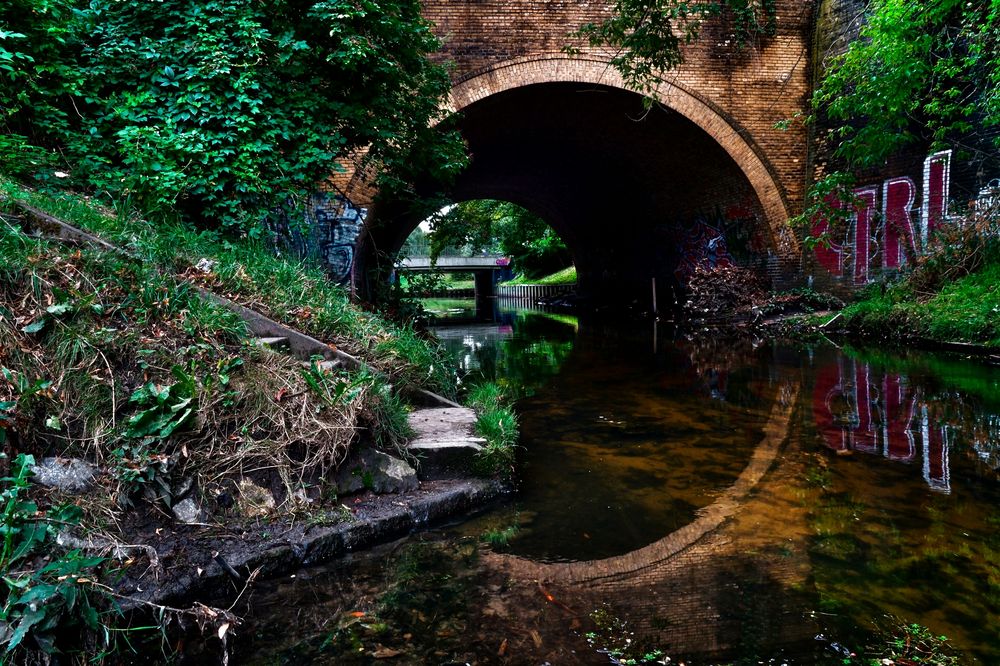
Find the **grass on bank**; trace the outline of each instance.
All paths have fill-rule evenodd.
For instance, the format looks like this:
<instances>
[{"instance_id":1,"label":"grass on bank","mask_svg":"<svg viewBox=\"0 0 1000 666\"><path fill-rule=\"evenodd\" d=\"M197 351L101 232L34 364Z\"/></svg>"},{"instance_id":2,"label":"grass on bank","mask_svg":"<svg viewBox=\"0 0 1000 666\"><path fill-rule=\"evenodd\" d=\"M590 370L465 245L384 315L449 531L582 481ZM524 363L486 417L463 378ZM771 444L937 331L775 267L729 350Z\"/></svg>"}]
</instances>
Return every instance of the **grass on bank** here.
<instances>
[{"instance_id":1,"label":"grass on bank","mask_svg":"<svg viewBox=\"0 0 1000 666\"><path fill-rule=\"evenodd\" d=\"M270 490L284 513L306 511L305 491L324 499L326 472L336 466L361 435L388 449L401 443L407 433L406 412L386 375L368 370L348 373L301 367L292 357L256 347L239 316L202 298L189 282L198 281L324 339L333 339L393 378L438 388L450 375L440 350L413 332L357 308L316 269L272 255L266 248L168 224L154 228L129 214L115 215L80 198L36 193L0 180L6 211L16 197L126 247L132 256L88 246L28 236L12 222L0 218L0 446L14 457L0 456L4 540L0 560L7 583L0 592L0 658L42 662L55 649L74 656L112 654L116 638L126 637L99 581L104 561L57 544L54 531L74 526L88 539L116 543L133 533L136 522L172 524L171 510L186 498L194 498L204 513L201 521L239 523L244 479ZM32 461L52 456L84 458L103 469L93 488L81 497L68 497L27 482ZM217 263L208 277L191 269L202 257Z\"/></svg>"},{"instance_id":2,"label":"grass on bank","mask_svg":"<svg viewBox=\"0 0 1000 666\"><path fill-rule=\"evenodd\" d=\"M861 299L843 310L843 328L862 337L877 339L920 339L942 342L967 342L1000 348L1000 238L997 234L997 217L985 217L959 223L942 234L927 255L918 259L912 271L894 283L874 285L862 294Z\"/></svg>"},{"instance_id":3,"label":"grass on bank","mask_svg":"<svg viewBox=\"0 0 1000 666\"><path fill-rule=\"evenodd\" d=\"M297 494L337 464L362 429L385 446L399 443L406 415L384 379L368 371L352 373L303 370L293 358L253 346L241 318L201 298L188 283L118 253L29 237L10 223L0 219L0 445L15 457L0 456L3 542L0 563L7 584L0 590L0 649L17 661L43 661L42 652L97 655L114 649L114 639L122 637L115 614L98 582L104 560L58 544L54 533L73 526L98 542L115 543L134 535L130 523L162 522L184 497L195 498L210 520L240 521L240 510L214 501L226 493L239 501L245 478L274 491L275 499L298 511ZM52 456L84 458L104 470L85 495L71 497L28 483L32 461Z\"/></svg>"},{"instance_id":4,"label":"grass on bank","mask_svg":"<svg viewBox=\"0 0 1000 666\"><path fill-rule=\"evenodd\" d=\"M140 494L172 504L172 484L192 476L202 489L227 477L264 469L275 473L289 490L310 474L334 468L363 427L376 442L387 447L403 444L405 411L384 378L366 369L351 373L302 368L294 358L254 346L242 320L231 311L204 300L189 284L116 253L31 238L0 220L0 429L7 444L22 453L82 457L112 470L110 496L126 507Z\"/></svg>"},{"instance_id":5,"label":"grass on bank","mask_svg":"<svg viewBox=\"0 0 1000 666\"><path fill-rule=\"evenodd\" d=\"M20 200L127 249L137 257L174 274L189 279L286 324L342 348L390 376L394 382L422 386L451 397L455 392L455 375L444 348L409 326L396 325L377 313L366 311L353 304L344 289L330 282L323 269L303 261L278 255L262 241L249 239L228 239L213 231L197 230L176 221L165 220L152 223L141 218L124 201L112 210L97 204L94 200L77 195L35 191L0 177L0 196L9 210L12 201ZM209 274L195 268L205 258L212 264Z\"/></svg>"},{"instance_id":6,"label":"grass on bank","mask_svg":"<svg viewBox=\"0 0 1000 666\"><path fill-rule=\"evenodd\" d=\"M479 435L487 441L479 455L477 472L484 475L498 474L507 477L512 476L515 459L515 449L519 436L518 419L501 387L492 381L475 385L470 389L466 402L477 414L476 430Z\"/></svg>"},{"instance_id":7,"label":"grass on bank","mask_svg":"<svg viewBox=\"0 0 1000 666\"><path fill-rule=\"evenodd\" d=\"M536 279L530 279L523 276L519 276L509 281L502 284L511 286L526 285L557 286L568 285L575 285L577 281L577 272L575 266L571 266L562 270L544 277Z\"/></svg>"}]
</instances>

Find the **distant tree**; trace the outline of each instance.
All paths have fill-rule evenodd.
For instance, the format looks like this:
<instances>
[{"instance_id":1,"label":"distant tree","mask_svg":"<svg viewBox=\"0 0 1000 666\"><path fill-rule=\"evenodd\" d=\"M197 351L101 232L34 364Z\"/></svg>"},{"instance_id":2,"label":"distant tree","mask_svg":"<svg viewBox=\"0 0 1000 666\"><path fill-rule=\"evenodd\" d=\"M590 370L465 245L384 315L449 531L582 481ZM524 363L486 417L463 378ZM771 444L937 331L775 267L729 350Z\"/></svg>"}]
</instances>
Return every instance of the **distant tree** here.
<instances>
[{"instance_id":1,"label":"distant tree","mask_svg":"<svg viewBox=\"0 0 1000 666\"><path fill-rule=\"evenodd\" d=\"M572 264L572 256L563 241L544 220L526 209L510 202L491 200L476 200L461 203L449 208L431 219L431 257L436 258L444 255L449 248L461 248L470 253L486 251L499 253L511 258L513 269L532 277L554 272Z\"/></svg>"},{"instance_id":2,"label":"distant tree","mask_svg":"<svg viewBox=\"0 0 1000 666\"><path fill-rule=\"evenodd\" d=\"M425 257L430 256L430 239L428 234L421 228L417 227L406 240L400 251L400 255L404 257Z\"/></svg>"}]
</instances>

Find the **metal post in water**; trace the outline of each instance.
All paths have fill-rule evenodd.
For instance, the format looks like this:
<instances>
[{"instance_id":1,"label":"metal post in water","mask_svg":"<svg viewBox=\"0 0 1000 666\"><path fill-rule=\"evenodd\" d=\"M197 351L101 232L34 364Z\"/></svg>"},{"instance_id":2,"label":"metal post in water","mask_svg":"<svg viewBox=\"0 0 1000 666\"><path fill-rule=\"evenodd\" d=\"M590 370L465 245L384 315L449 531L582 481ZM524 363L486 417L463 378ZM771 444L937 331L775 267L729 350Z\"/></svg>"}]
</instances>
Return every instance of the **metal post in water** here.
<instances>
[{"instance_id":1,"label":"metal post in water","mask_svg":"<svg viewBox=\"0 0 1000 666\"><path fill-rule=\"evenodd\" d=\"M656 279L654 276L652 279L652 299L653 305L652 310L654 317L658 315L657 298L657 294Z\"/></svg>"}]
</instances>

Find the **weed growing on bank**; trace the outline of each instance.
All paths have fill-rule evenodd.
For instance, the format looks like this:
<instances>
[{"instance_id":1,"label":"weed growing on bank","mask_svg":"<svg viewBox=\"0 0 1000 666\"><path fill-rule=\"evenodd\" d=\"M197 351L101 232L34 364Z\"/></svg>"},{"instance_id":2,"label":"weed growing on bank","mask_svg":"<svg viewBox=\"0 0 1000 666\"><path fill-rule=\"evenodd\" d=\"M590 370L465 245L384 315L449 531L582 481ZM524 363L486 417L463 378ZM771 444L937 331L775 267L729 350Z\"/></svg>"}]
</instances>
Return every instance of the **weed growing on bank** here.
<instances>
[{"instance_id":1,"label":"weed growing on bank","mask_svg":"<svg viewBox=\"0 0 1000 666\"><path fill-rule=\"evenodd\" d=\"M15 660L25 659L40 648L45 653L86 651L95 657L113 648L118 634L107 630L108 616L116 614L107 597L93 585L98 570L106 561L101 557L86 557L80 550L60 548L56 543L59 532L67 526L79 524L83 512L77 505L67 503L51 506L44 510L28 497L29 479L35 460L31 455L20 454L11 462L2 453L0 463L5 472L0 480L0 524L3 536L0 546L0 571L4 572L4 585L0 592L0 650Z\"/></svg>"},{"instance_id":2,"label":"weed growing on bank","mask_svg":"<svg viewBox=\"0 0 1000 666\"><path fill-rule=\"evenodd\" d=\"M75 195L37 192L0 178L0 200L20 200L101 237L131 253L137 259L205 287L287 325L335 344L386 374L393 383L422 386L447 396L455 395L456 376L443 346L409 326L397 325L352 303L345 289L331 282L322 268L292 258L280 256L262 242L250 239L228 240L214 231L197 230L176 220L151 223L135 215L128 201L115 203L113 210L99 206L94 201Z\"/></svg>"},{"instance_id":3,"label":"weed growing on bank","mask_svg":"<svg viewBox=\"0 0 1000 666\"><path fill-rule=\"evenodd\" d=\"M517 416L510 405L509 400L499 385L493 382L485 382L470 388L466 403L477 412L476 430L479 435L487 440L478 458L477 473L486 475L497 474L508 476L512 475L515 458L515 449L519 435Z\"/></svg>"}]
</instances>

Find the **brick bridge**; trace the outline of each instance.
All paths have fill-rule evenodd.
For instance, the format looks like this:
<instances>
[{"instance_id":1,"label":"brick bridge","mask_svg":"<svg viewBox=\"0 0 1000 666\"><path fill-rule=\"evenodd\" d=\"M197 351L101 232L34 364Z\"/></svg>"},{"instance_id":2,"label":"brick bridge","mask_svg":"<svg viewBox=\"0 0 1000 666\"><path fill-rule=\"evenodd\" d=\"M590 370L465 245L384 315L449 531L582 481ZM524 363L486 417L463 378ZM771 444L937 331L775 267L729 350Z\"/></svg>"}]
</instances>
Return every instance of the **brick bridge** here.
<instances>
[{"instance_id":1,"label":"brick bridge","mask_svg":"<svg viewBox=\"0 0 1000 666\"><path fill-rule=\"evenodd\" d=\"M646 110L639 95L627 90L617 72L608 65L609 52L585 47L573 58L563 53L572 30L608 15L610 3L598 1L462 0L425 0L425 10L444 46L438 58L454 63L450 108L456 112L473 161L451 193L455 201L491 198L513 201L543 216L564 239L575 257L582 294L597 299L648 300L651 279L683 279L699 264L739 263L786 276L799 266L799 244L785 222L801 209L808 168L808 135L799 123L784 131L775 125L805 110L810 87L811 2L777 0L777 33L748 49L734 46L730 27L721 18L705 26L699 41L685 48L686 63L665 77L653 95L659 104ZM370 210L370 191L360 170L338 177L334 185L368 215L366 225L353 224L357 237L338 244L343 273L362 291L377 251L396 250L420 221L389 203Z\"/></svg>"}]
</instances>

